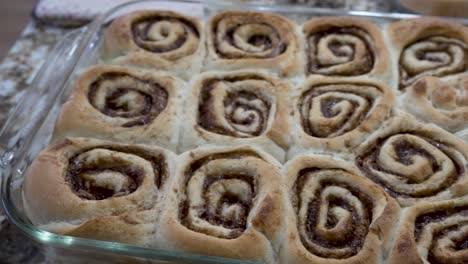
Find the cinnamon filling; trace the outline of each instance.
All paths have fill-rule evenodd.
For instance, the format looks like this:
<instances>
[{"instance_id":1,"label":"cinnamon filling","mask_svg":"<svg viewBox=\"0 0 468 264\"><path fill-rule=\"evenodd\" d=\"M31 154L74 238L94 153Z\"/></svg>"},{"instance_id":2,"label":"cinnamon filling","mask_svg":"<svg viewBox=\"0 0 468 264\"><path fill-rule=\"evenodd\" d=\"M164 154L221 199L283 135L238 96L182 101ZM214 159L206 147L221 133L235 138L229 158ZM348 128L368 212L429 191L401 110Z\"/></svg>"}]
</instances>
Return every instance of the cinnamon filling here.
<instances>
[{"instance_id":1,"label":"cinnamon filling","mask_svg":"<svg viewBox=\"0 0 468 264\"><path fill-rule=\"evenodd\" d=\"M442 77L468 71L468 49L466 43L458 39L442 36L429 36L409 44L403 49L399 59L399 72L400 78L399 89L401 90L411 85L419 79L425 76L431 76Z\"/></svg>"},{"instance_id":2,"label":"cinnamon filling","mask_svg":"<svg viewBox=\"0 0 468 264\"><path fill-rule=\"evenodd\" d=\"M199 38L199 33L195 25L191 21L181 18L167 17L161 16L163 17L148 17L142 18L134 22L131 27L134 41L139 47L154 53L160 53L169 52L178 49L187 41L188 35L193 35ZM183 33L177 32L171 32L177 35L168 45L156 44L157 42L167 38L170 34L171 28L163 27L159 33L159 39L150 36L150 32L154 24L165 22L179 25L183 27Z\"/></svg>"},{"instance_id":3,"label":"cinnamon filling","mask_svg":"<svg viewBox=\"0 0 468 264\"><path fill-rule=\"evenodd\" d=\"M400 178L403 179L405 184L419 184L428 178L421 179L417 181L408 175L404 175L397 172L382 168L378 160L381 153L381 149L390 136L379 140L374 147L370 149L365 153L359 156L356 160L357 165L364 174L370 179L381 186L393 197L412 198L421 198L433 196L445 190L456 182L458 178L464 171L463 166L457 163L456 159L451 157L451 152L446 149L450 148L428 138L424 134L416 135L420 137L437 148L453 161L456 168L456 171L447 176L446 180L434 190L427 190L421 193L404 193L389 186L376 175L372 171L372 169L384 173L395 175ZM406 141L401 141L393 145L396 155L397 155L396 160L403 165L408 166L413 165L413 158L416 156L422 157L431 163L432 175L441 170L440 164L436 160L429 152L421 148ZM399 132L403 134L407 132Z\"/></svg>"},{"instance_id":4,"label":"cinnamon filling","mask_svg":"<svg viewBox=\"0 0 468 264\"><path fill-rule=\"evenodd\" d=\"M352 26L350 27L331 27L326 30L308 35L308 49L309 59L307 69L308 73L322 73L332 75L348 75L352 76L365 74L371 71L375 62L375 52L369 34L364 30L358 27ZM331 53L329 57L324 58L325 51L321 50L320 42L330 38L332 39L325 44L327 48ZM362 50L357 51L359 45L363 45ZM343 65L341 69L338 69L339 65ZM352 65L344 66L349 63L353 63Z\"/></svg>"},{"instance_id":5,"label":"cinnamon filling","mask_svg":"<svg viewBox=\"0 0 468 264\"><path fill-rule=\"evenodd\" d=\"M146 94L139 91L135 91L135 92L141 101L138 108L132 111L131 107L127 104L123 104L119 102L119 99L129 93L133 92L131 88L119 88L107 97L105 102L106 108L103 109L103 113L109 116L116 117L122 117L129 118L134 117L140 115L145 115L149 113L151 109L152 102L152 98Z\"/></svg>"},{"instance_id":6,"label":"cinnamon filling","mask_svg":"<svg viewBox=\"0 0 468 264\"><path fill-rule=\"evenodd\" d=\"M145 176L142 169L125 162L120 162L113 156L108 158L95 158L96 160L89 158L81 159L80 155L95 150L100 149L135 155L150 162L155 176L155 185L160 188L168 176L167 165L163 155L156 156L148 152L138 148L125 146L98 146L88 149L84 149L69 160L66 179L71 188L79 197L89 200L101 200L113 197L126 196L136 191L141 184Z\"/></svg>"},{"instance_id":7,"label":"cinnamon filling","mask_svg":"<svg viewBox=\"0 0 468 264\"><path fill-rule=\"evenodd\" d=\"M124 118L129 120L120 125L123 127L129 127L146 125L159 115L165 108L168 102L168 94L166 90L157 83L153 81L141 79L125 73L111 72L103 74L95 81L90 85L88 96L88 100L93 107L105 115L118 118Z\"/></svg>"},{"instance_id":8,"label":"cinnamon filling","mask_svg":"<svg viewBox=\"0 0 468 264\"><path fill-rule=\"evenodd\" d=\"M285 52L287 48L287 43L282 38L283 36L278 32L276 28L266 21L258 22L250 22L249 19L239 16L237 20L230 25L228 25L228 28L224 34L222 41L239 50L243 51L243 54L228 52L220 48L221 44L217 38L218 32L218 25L221 21L214 22L212 30L213 34L213 44L218 55L223 58L228 59L257 58L262 58L264 59L277 57ZM236 39L244 37L243 34L238 34L239 28L247 25L260 26L269 29L269 35L261 32L256 32L252 29L253 32L243 41L253 48L248 49L244 46L240 46L237 42ZM221 18L225 20L229 18ZM242 22L247 20L249 22Z\"/></svg>"},{"instance_id":9,"label":"cinnamon filling","mask_svg":"<svg viewBox=\"0 0 468 264\"><path fill-rule=\"evenodd\" d=\"M459 206L455 207L447 207L433 211L428 213L422 214L417 217L415 221L414 238L418 241L424 227L432 223L440 222L446 219L455 215L468 216L468 206ZM464 243L460 243L460 247L461 245Z\"/></svg>"},{"instance_id":10,"label":"cinnamon filling","mask_svg":"<svg viewBox=\"0 0 468 264\"><path fill-rule=\"evenodd\" d=\"M462 259L458 259L457 257L450 254L443 254L439 255L435 250L435 246L432 245L428 253L428 258L429 263L434 264L458 263L465 263L468 258L466 256L462 256ZM457 231L462 224L468 225L468 220L464 223L456 224L451 227L435 233L433 235L433 241L437 241L444 238L446 233ZM452 249L456 251L467 250L468 248L468 234L463 237L455 240L451 240L454 244Z\"/></svg>"},{"instance_id":11,"label":"cinnamon filling","mask_svg":"<svg viewBox=\"0 0 468 264\"><path fill-rule=\"evenodd\" d=\"M302 244L312 253L320 257L327 258L345 259L356 255L362 247L369 230L369 227L372 222L372 210L374 206L371 198L360 190L343 182L335 182L330 179L321 181L314 194L312 200L303 200L301 196L305 183L309 177L314 177L314 174L323 170L319 168L307 168L300 171L295 186L296 194L292 201L297 215L300 205L306 202L308 210L305 223L298 223L298 230L301 230L301 224L306 224L305 229L306 233L300 233ZM318 229L321 207L325 202L321 200L322 192L327 188L336 186L345 189L350 192L353 196L358 198L365 210L359 215L351 202L340 196L331 195L327 197L328 207L325 227L326 231ZM337 215L331 212L338 208L351 214L348 219L350 219L346 226L346 230L340 230L343 232L336 233L333 230L342 219L337 218ZM338 169L324 170L334 174L347 173L345 171ZM350 250L341 251L344 247ZM311 246L315 244L319 246Z\"/></svg>"},{"instance_id":12,"label":"cinnamon filling","mask_svg":"<svg viewBox=\"0 0 468 264\"><path fill-rule=\"evenodd\" d=\"M322 113L324 117L330 118L336 116L337 112L332 110L334 105L335 105L341 101L343 101L342 100L335 98L336 99L324 100L322 103L320 109L321 107L321 113ZM354 108L356 105L356 103L352 102L350 103L353 104ZM351 113L348 115L349 116Z\"/></svg>"},{"instance_id":13,"label":"cinnamon filling","mask_svg":"<svg viewBox=\"0 0 468 264\"><path fill-rule=\"evenodd\" d=\"M203 199L205 204L203 208L197 208L200 212L199 217L213 225L231 230L227 236L222 236L222 238L231 239L238 237L243 233L247 225L247 220L250 210L253 205L253 200L256 195L256 183L253 177L244 174L234 173L227 171L225 174L207 175L203 183ZM209 155L195 161L186 169L186 174L185 187L191 178L197 171L210 162L219 159L240 159L246 157L256 157L260 158L257 154L251 151L236 151ZM228 184L233 181L239 181L249 188L243 191L248 194L242 198L238 193L229 190L221 194L219 199L213 204L209 193L215 184ZM197 230L197 227L193 224L189 218L189 210L191 202L189 199L180 201L179 207L179 219L183 225L193 230ZM214 208L207 208L211 206Z\"/></svg>"},{"instance_id":14,"label":"cinnamon filling","mask_svg":"<svg viewBox=\"0 0 468 264\"><path fill-rule=\"evenodd\" d=\"M405 165L409 165L413 164L413 159L411 158L415 155L418 155L423 157L427 159L431 162L433 170L433 171L437 171L439 170L439 166L436 161L434 157L431 156L428 152L423 149L417 148L408 142L404 141L400 142L398 142L392 145L395 149L397 154L397 158L400 163ZM414 183L412 182L410 181L410 183Z\"/></svg>"},{"instance_id":15,"label":"cinnamon filling","mask_svg":"<svg viewBox=\"0 0 468 264\"><path fill-rule=\"evenodd\" d=\"M467 236L462 239L458 240L455 246L455 249L458 251L464 250L468 250L468 236Z\"/></svg>"},{"instance_id":16,"label":"cinnamon filling","mask_svg":"<svg viewBox=\"0 0 468 264\"><path fill-rule=\"evenodd\" d=\"M255 184L252 178L244 175L218 175L216 176L207 178L207 179L204 183L204 190L208 189L213 183L219 180L232 179L239 179L248 183L250 190L253 195L246 198L247 201L242 200L235 194L231 193L227 193L223 194L222 198L216 206L216 210L215 214L211 213L207 210L203 210L201 214L201 218L206 220L214 225L218 226L222 226L233 230L229 238L234 238L240 235L244 231L246 227L248 214L252 206L252 200L255 195L254 191L255 189ZM232 219L225 217L222 213L223 206L229 206L232 205L238 205L241 209L239 214L236 218Z\"/></svg>"},{"instance_id":17,"label":"cinnamon filling","mask_svg":"<svg viewBox=\"0 0 468 264\"><path fill-rule=\"evenodd\" d=\"M221 82L234 83L239 81L250 80L266 81L258 76L253 75L251 76L235 77L219 79L211 79L204 82L200 94L197 120L198 124L206 130L222 135L234 137L253 137L261 135L265 130L270 117L271 103L261 94L250 91L247 86L240 90L232 91L226 91L226 95L223 99L223 120L219 120L219 114L215 113L214 105L217 99L213 93L216 83Z\"/></svg>"},{"instance_id":18,"label":"cinnamon filling","mask_svg":"<svg viewBox=\"0 0 468 264\"><path fill-rule=\"evenodd\" d=\"M368 95L363 93L359 93L359 88L364 88L357 85L352 85L356 87L356 92L341 90L338 84L334 90L332 85L315 86L303 93L299 101L298 107L300 114L301 122L304 132L314 137L323 138L333 138L344 134L354 129L365 120L368 115L370 110L373 106L375 99ZM315 104L319 104L318 108Z\"/></svg>"},{"instance_id":19,"label":"cinnamon filling","mask_svg":"<svg viewBox=\"0 0 468 264\"><path fill-rule=\"evenodd\" d=\"M449 207L438 209L434 211L420 215L416 218L415 223L414 235L417 243L418 242L425 226L433 225L446 219L456 216L468 216L468 206L459 206L455 207ZM433 233L431 246L429 249L427 260L431 263L436 264L451 263L455 261L455 256L451 256L451 254L445 254L436 251L436 241L440 241L442 239L446 239L448 234L452 232L457 232L463 226L468 225L468 219L460 222L455 222L441 229L435 228ZM468 233L459 237L450 239L453 243L450 249L456 251L468 250Z\"/></svg>"}]
</instances>

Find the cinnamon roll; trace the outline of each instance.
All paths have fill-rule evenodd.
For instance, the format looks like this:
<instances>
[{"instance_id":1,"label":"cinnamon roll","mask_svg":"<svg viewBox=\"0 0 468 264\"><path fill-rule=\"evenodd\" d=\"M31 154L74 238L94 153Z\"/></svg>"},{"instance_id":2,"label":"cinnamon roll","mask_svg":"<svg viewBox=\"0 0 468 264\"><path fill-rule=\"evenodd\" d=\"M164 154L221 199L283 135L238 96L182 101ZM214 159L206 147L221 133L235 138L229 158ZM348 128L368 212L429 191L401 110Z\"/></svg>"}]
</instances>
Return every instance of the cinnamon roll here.
<instances>
[{"instance_id":1,"label":"cinnamon roll","mask_svg":"<svg viewBox=\"0 0 468 264\"><path fill-rule=\"evenodd\" d=\"M280 252L280 263L293 263L297 264L320 263L381 263L389 247L393 227L397 221L400 209L396 201L375 184L361 175L358 169L342 160L320 155L301 155L288 162L285 167L286 185L288 191L287 234Z\"/></svg>"},{"instance_id":2,"label":"cinnamon roll","mask_svg":"<svg viewBox=\"0 0 468 264\"><path fill-rule=\"evenodd\" d=\"M54 136L55 140L71 136L81 136L115 140L120 142L131 143L143 143L160 145L175 150L178 141L179 125L178 116L182 111L181 106L182 102L181 93L184 88L185 84L176 78L128 68L112 66L97 66L88 70L78 78L71 96L63 106L57 121Z\"/></svg>"},{"instance_id":3,"label":"cinnamon roll","mask_svg":"<svg viewBox=\"0 0 468 264\"><path fill-rule=\"evenodd\" d=\"M468 194L468 143L434 125L423 124L408 115L403 114L394 117L373 134L355 151L357 155L356 162L364 175L381 186L403 206L409 206L423 202L446 200Z\"/></svg>"},{"instance_id":4,"label":"cinnamon roll","mask_svg":"<svg viewBox=\"0 0 468 264\"><path fill-rule=\"evenodd\" d=\"M26 173L24 181L23 196L25 211L32 223L47 231L74 236L127 243L145 246L153 246L156 229L156 224L161 208L160 202L162 195L173 172L175 154L161 148L138 145L119 144L100 140L80 138L69 138L51 145L41 152L32 163Z\"/></svg>"},{"instance_id":5,"label":"cinnamon roll","mask_svg":"<svg viewBox=\"0 0 468 264\"><path fill-rule=\"evenodd\" d=\"M206 30L207 42L207 58L205 61L205 70L230 70L252 68L254 69L263 68L276 72L283 76L292 76L300 73L301 68L300 43L295 24L284 17L272 13L248 11L226 11L218 14L211 18L207 24Z\"/></svg>"},{"instance_id":6,"label":"cinnamon roll","mask_svg":"<svg viewBox=\"0 0 468 264\"><path fill-rule=\"evenodd\" d=\"M454 78L449 81L443 81L433 76L422 77L406 90L399 98L399 103L402 108L418 118L427 122L434 123L443 128L454 133L468 128L468 73L462 78Z\"/></svg>"},{"instance_id":7,"label":"cinnamon roll","mask_svg":"<svg viewBox=\"0 0 468 264\"><path fill-rule=\"evenodd\" d=\"M395 57L399 58L398 64L399 80L399 89L402 90L413 84L419 79L426 76L431 76L439 78L445 78L456 77L461 74L466 74L468 70L468 28L456 23L440 19L432 18L420 18L414 19L401 20L390 25L388 30Z\"/></svg>"},{"instance_id":8,"label":"cinnamon roll","mask_svg":"<svg viewBox=\"0 0 468 264\"><path fill-rule=\"evenodd\" d=\"M383 85L364 80L366 79L318 77L309 77L301 88L294 91L293 107L295 132L294 133L294 146L289 153L290 158L296 153L311 149L318 151L339 151L348 150L364 141L366 135L377 129L390 113L394 99L390 90Z\"/></svg>"},{"instance_id":9,"label":"cinnamon roll","mask_svg":"<svg viewBox=\"0 0 468 264\"><path fill-rule=\"evenodd\" d=\"M457 135L457 136L461 138L467 142L468 142L468 129L466 129L461 131L455 134Z\"/></svg>"},{"instance_id":10,"label":"cinnamon roll","mask_svg":"<svg viewBox=\"0 0 468 264\"><path fill-rule=\"evenodd\" d=\"M389 264L410 263L429 263L434 264L457 263L468 263L468 196L451 200L430 203L426 202L406 209L403 212L399 227L396 233L395 244L389 258Z\"/></svg>"},{"instance_id":11,"label":"cinnamon roll","mask_svg":"<svg viewBox=\"0 0 468 264\"><path fill-rule=\"evenodd\" d=\"M189 98L186 112L187 116L183 131L181 149L188 150L208 143L224 145L235 145L246 144L259 146L274 156L279 160L283 162L285 154L282 148L287 148L290 141L288 108L289 100L289 86L285 83L264 73L256 71L236 71L234 72L208 72L196 77L192 83L192 92Z\"/></svg>"},{"instance_id":12,"label":"cinnamon roll","mask_svg":"<svg viewBox=\"0 0 468 264\"><path fill-rule=\"evenodd\" d=\"M311 19L303 25L303 30L306 40L306 55L307 59L306 74L318 74L330 76L357 76L364 75L373 76L387 80L391 77L391 68L388 66L390 61L389 55L383 37L379 28L370 22L361 19L349 17L322 17Z\"/></svg>"},{"instance_id":13,"label":"cinnamon roll","mask_svg":"<svg viewBox=\"0 0 468 264\"><path fill-rule=\"evenodd\" d=\"M144 11L136 11L120 17L114 20L107 29L104 34L104 57L118 64L129 65L168 70L184 78L188 79L195 73L200 73L205 53L204 38L204 33L200 21L195 18L186 16L172 11L150 10Z\"/></svg>"},{"instance_id":14,"label":"cinnamon roll","mask_svg":"<svg viewBox=\"0 0 468 264\"><path fill-rule=\"evenodd\" d=\"M167 200L167 207L162 215L160 230L158 237L159 246L164 249L177 250L200 254L247 260L263 261L269 263L273 263L273 249L269 241L277 241L280 237L283 218L280 165L275 159L257 149L246 146L238 147L206 147L186 152L180 156L176 175L170 189Z\"/></svg>"}]
</instances>

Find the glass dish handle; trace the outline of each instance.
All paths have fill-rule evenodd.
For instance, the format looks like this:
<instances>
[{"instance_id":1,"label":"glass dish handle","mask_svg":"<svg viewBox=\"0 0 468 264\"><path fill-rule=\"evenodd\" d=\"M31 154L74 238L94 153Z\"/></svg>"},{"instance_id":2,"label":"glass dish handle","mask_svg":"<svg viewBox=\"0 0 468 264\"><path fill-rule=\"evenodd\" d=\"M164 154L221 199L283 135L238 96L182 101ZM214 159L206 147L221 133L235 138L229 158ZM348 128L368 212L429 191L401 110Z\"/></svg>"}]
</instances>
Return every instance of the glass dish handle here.
<instances>
[{"instance_id":1,"label":"glass dish handle","mask_svg":"<svg viewBox=\"0 0 468 264\"><path fill-rule=\"evenodd\" d=\"M56 101L56 98L61 95L71 73L75 67L78 61L80 52L87 41L82 40L87 35L87 27L83 27L66 34L61 41L57 44L49 55L30 85L10 114L0 131L0 167L11 166L16 158L22 155L25 148L29 145L35 134L39 129L47 116L48 112Z\"/></svg>"}]
</instances>

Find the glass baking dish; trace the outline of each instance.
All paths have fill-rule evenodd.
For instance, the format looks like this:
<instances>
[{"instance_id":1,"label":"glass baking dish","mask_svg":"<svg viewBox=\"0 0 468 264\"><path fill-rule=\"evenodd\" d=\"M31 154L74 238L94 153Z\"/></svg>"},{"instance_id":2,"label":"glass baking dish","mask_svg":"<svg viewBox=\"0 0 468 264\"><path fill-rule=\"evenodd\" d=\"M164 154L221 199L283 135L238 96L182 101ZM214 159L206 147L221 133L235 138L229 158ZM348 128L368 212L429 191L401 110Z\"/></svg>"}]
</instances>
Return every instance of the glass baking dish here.
<instances>
[{"instance_id":1,"label":"glass baking dish","mask_svg":"<svg viewBox=\"0 0 468 264\"><path fill-rule=\"evenodd\" d=\"M112 19L119 15L141 9L169 9L194 16L203 20L217 12L230 9L246 9L273 12L287 16L299 23L312 16L337 15L347 15L367 18L381 25L394 20L416 17L416 15L408 14L336 10L293 5L277 5L243 4L231 2L213 1L198 2L193 0L168 1L154 0L144 0L125 4L115 8L98 18L88 26L67 34L57 46L35 78L31 86L24 95L0 132L0 161L2 184L2 205L10 221L23 232L35 241L51 263L98 263L107 262L126 263L130 262L147 263L255 263L251 262L197 255L180 252L138 247L125 244L78 238L51 233L40 229L31 224L24 212L21 193L23 174L34 158L50 141L54 124L61 106L69 95L74 77L83 69L99 62L99 52L101 45L103 31ZM468 24L467 19L454 19L458 22Z\"/></svg>"}]
</instances>

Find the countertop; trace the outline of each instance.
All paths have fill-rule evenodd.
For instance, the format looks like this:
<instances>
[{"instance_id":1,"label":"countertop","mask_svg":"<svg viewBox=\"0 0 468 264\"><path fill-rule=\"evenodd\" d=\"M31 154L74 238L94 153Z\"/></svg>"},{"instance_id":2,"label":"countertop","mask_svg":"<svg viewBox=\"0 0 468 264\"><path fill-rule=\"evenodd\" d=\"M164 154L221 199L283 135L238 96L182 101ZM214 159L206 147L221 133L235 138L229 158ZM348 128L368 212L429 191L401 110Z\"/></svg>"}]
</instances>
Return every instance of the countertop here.
<instances>
[{"instance_id":1,"label":"countertop","mask_svg":"<svg viewBox=\"0 0 468 264\"><path fill-rule=\"evenodd\" d=\"M26 27L8 54L0 65L0 124L4 123L10 111L16 104L23 93L31 83L34 77L61 36L70 30L45 26L31 21ZM24 235L11 224L6 218L3 211L0 208L0 263L47 263L47 259L39 251L29 238Z\"/></svg>"}]
</instances>

